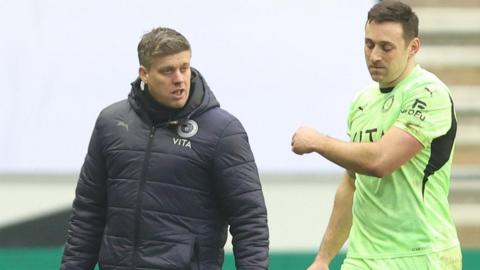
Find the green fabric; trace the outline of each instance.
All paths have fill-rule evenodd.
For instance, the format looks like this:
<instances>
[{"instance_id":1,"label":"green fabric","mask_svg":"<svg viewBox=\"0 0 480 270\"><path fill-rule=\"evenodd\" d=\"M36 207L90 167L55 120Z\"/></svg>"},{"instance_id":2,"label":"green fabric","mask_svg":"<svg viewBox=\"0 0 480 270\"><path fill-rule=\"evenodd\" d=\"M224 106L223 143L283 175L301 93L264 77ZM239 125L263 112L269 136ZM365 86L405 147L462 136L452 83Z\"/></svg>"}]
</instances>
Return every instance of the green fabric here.
<instances>
[{"instance_id":1,"label":"green fabric","mask_svg":"<svg viewBox=\"0 0 480 270\"><path fill-rule=\"evenodd\" d=\"M445 143L440 147L438 143L432 148L432 141L447 133L452 125L452 104L449 90L436 76L417 65L414 70L389 93L381 93L378 84L373 84L358 94L351 107L348 118L348 131L352 142L373 142L378 140L393 126L400 128L415 137L423 146L421 152L390 175L380 178L357 174L353 206L353 223L349 239L350 243L347 256L354 258L387 258L425 254L446 249L459 245L454 224L452 220L447 199L450 186L450 173L453 148L447 148ZM426 179L426 185L423 186L426 168L430 169L433 161L441 160L440 148L443 148L446 163ZM432 153L434 159L430 160Z\"/></svg>"},{"instance_id":2,"label":"green fabric","mask_svg":"<svg viewBox=\"0 0 480 270\"><path fill-rule=\"evenodd\" d=\"M417 269L431 269L454 270L462 270L462 260L460 247L455 247L441 252L425 254L425 255L412 256L378 259L345 258L340 270L369 270L373 269L378 270L394 270Z\"/></svg>"}]
</instances>

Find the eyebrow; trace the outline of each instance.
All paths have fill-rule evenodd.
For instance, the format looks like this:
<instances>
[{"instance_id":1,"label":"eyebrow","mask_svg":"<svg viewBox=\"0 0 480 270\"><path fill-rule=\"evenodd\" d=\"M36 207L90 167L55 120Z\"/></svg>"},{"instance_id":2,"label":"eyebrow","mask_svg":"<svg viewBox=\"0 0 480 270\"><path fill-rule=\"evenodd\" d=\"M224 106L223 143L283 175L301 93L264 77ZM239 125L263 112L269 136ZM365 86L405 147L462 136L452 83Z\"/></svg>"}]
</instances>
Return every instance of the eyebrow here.
<instances>
[{"instance_id":1,"label":"eyebrow","mask_svg":"<svg viewBox=\"0 0 480 270\"><path fill-rule=\"evenodd\" d=\"M369 38L365 38L365 42L371 42L375 44L377 44L381 46L384 46L389 45L395 47L395 44L389 41L380 41L376 42L373 40Z\"/></svg>"},{"instance_id":2,"label":"eyebrow","mask_svg":"<svg viewBox=\"0 0 480 270\"><path fill-rule=\"evenodd\" d=\"M165 66L161 66L156 69L160 70L165 70L174 69L176 68L172 65L169 65Z\"/></svg>"},{"instance_id":3,"label":"eyebrow","mask_svg":"<svg viewBox=\"0 0 480 270\"><path fill-rule=\"evenodd\" d=\"M170 65L162 66L158 67L159 70L170 69L174 69L178 67L179 68L186 66L190 66L190 62L185 62L177 66L175 65Z\"/></svg>"}]
</instances>

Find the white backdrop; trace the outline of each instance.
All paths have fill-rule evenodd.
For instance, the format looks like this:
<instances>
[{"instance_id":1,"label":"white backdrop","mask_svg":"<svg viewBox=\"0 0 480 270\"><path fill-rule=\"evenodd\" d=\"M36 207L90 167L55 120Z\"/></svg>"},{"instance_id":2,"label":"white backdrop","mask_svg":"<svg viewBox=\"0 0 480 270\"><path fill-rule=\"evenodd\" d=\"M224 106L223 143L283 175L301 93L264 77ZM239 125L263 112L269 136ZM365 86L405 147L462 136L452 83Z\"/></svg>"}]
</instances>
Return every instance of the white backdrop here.
<instances>
[{"instance_id":1,"label":"white backdrop","mask_svg":"<svg viewBox=\"0 0 480 270\"><path fill-rule=\"evenodd\" d=\"M157 26L167 26L178 30L190 40L193 50L192 65L201 71L223 107L238 117L247 130L258 165L262 172L311 171L334 171L339 169L322 158L313 155L300 157L290 153L290 137L299 125L311 125L330 135L345 139L346 117L348 105L356 92L370 81L363 59L363 30L367 12L373 0L350 1L346 0L324 1L306 0L188 1L184 0L168 1L96 1L92 0L70 1L0 0L0 158L0 172L77 172L83 161L91 131L99 111L104 107L127 96L130 82L136 78L138 67L136 48L142 34Z\"/></svg>"}]
</instances>

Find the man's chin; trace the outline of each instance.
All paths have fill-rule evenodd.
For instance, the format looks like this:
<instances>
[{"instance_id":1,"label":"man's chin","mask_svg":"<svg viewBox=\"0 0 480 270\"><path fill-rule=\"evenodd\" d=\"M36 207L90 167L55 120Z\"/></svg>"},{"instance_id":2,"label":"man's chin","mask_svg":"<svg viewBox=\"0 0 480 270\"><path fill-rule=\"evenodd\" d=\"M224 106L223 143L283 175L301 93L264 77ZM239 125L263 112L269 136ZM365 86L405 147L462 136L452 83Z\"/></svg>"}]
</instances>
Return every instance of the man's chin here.
<instances>
[{"instance_id":1,"label":"man's chin","mask_svg":"<svg viewBox=\"0 0 480 270\"><path fill-rule=\"evenodd\" d=\"M183 108L186 104L186 100L184 101L180 101L171 103L169 107L173 109L179 109Z\"/></svg>"},{"instance_id":2,"label":"man's chin","mask_svg":"<svg viewBox=\"0 0 480 270\"><path fill-rule=\"evenodd\" d=\"M371 77L373 81L378 82L381 80L380 76L371 75L370 73L370 77Z\"/></svg>"},{"instance_id":3,"label":"man's chin","mask_svg":"<svg viewBox=\"0 0 480 270\"><path fill-rule=\"evenodd\" d=\"M378 74L370 74L373 81L377 82L381 82L383 78L384 77Z\"/></svg>"}]
</instances>

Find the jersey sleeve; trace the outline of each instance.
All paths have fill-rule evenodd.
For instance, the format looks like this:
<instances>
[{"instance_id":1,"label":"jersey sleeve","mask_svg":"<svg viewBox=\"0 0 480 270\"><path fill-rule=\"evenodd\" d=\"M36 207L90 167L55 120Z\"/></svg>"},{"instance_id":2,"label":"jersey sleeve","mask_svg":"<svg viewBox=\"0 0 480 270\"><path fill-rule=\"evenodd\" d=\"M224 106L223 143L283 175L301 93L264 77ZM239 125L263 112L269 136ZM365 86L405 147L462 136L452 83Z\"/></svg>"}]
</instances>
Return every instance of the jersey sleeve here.
<instances>
[{"instance_id":1,"label":"jersey sleeve","mask_svg":"<svg viewBox=\"0 0 480 270\"><path fill-rule=\"evenodd\" d=\"M446 133L450 128L452 120L452 108L453 104L448 90L443 88L435 88L432 86L422 87L413 89L405 95L401 107L400 115L394 125L410 134L414 137L425 147L431 144L432 140Z\"/></svg>"}]
</instances>

